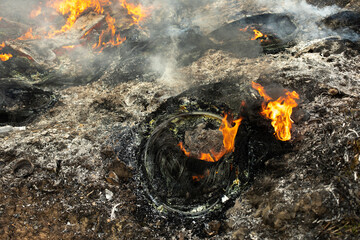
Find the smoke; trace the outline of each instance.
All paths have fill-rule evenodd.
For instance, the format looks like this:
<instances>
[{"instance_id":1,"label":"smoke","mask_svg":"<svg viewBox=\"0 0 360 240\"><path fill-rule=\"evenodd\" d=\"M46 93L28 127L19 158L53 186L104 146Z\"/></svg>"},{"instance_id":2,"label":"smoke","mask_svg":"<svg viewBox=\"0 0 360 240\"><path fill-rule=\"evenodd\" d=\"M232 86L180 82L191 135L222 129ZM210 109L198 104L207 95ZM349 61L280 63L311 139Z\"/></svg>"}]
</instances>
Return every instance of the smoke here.
<instances>
[{"instance_id":1,"label":"smoke","mask_svg":"<svg viewBox=\"0 0 360 240\"><path fill-rule=\"evenodd\" d=\"M298 33L297 40L305 41L323 38L331 36L338 35L336 33L329 29L319 27L319 22L323 19L328 16L336 13L340 11L341 9L335 5L319 8L315 6L309 4L304 0L257 0L255 1L259 8L265 8L272 12L280 13L284 13L288 14L293 17L298 29Z\"/></svg>"},{"instance_id":2,"label":"smoke","mask_svg":"<svg viewBox=\"0 0 360 240\"><path fill-rule=\"evenodd\" d=\"M117 19L116 26L123 29L116 31L127 34L127 39L122 46L106 49L100 54L91 48L90 42L95 42L101 33L102 27L97 26L86 39L79 39L79 43L84 43L83 45L67 52L61 58L69 57L60 68L63 73L79 71L94 73L105 68L115 61L127 61L127 55L136 54L140 55L147 62L133 60L138 66L129 64L130 68L140 69L142 66L144 72L155 72L159 82L174 88L188 84L190 80L181 72L181 68L197 60L209 49L217 49L216 43L211 40L209 33L233 21L261 13L285 13L292 17L298 29L296 39L305 42L311 40L318 39L339 34L322 26L318 23L326 17L340 11L339 7L334 6L319 8L309 4L304 0L185 0L127 0L132 3L140 3L147 12L148 16L140 24L136 32L137 25L131 25L126 28L126 11L121 7L120 0L112 0L112 4L106 7L105 12L108 12ZM14 21L19 22L26 26L33 27L35 33L39 31L48 32L51 25L55 29L60 29L66 21L66 16L61 15L53 9L46 7L46 2L38 0L1 0L0 7L3 11L2 16ZM236 54L236 51L243 52L240 57L250 57L246 52L261 52L261 47L257 40L248 45L239 44L234 40L228 50ZM31 11L35 10L39 5L43 6L43 14L35 18L30 18ZM54 43L48 41L48 46ZM133 71L128 71L130 76ZM102 66L95 69L94 66ZM140 49L134 52L135 48ZM143 51L141 46L145 46ZM121 64L126 68L126 64Z\"/></svg>"}]
</instances>

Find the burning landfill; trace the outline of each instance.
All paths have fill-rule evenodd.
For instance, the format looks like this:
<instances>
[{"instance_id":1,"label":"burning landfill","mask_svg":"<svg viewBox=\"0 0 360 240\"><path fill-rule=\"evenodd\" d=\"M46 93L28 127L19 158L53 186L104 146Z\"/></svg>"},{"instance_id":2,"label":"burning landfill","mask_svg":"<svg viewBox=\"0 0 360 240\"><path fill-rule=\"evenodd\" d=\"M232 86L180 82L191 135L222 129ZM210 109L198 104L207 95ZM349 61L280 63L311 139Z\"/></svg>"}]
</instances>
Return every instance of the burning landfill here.
<instances>
[{"instance_id":1,"label":"burning landfill","mask_svg":"<svg viewBox=\"0 0 360 240\"><path fill-rule=\"evenodd\" d=\"M0 0L0 184L0 234L3 239L295 239L360 239L360 64L360 5L358 0L202 0L196 1L138 0Z\"/></svg>"}]
</instances>

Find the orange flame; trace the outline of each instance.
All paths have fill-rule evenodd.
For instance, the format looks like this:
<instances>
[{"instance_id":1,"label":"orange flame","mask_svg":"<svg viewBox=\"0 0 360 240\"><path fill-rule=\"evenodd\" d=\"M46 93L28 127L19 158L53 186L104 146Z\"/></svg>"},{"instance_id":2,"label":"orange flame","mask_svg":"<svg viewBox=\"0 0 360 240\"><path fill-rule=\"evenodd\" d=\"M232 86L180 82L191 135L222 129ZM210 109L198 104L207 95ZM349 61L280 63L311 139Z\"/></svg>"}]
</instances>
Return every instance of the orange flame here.
<instances>
[{"instance_id":1,"label":"orange flame","mask_svg":"<svg viewBox=\"0 0 360 240\"><path fill-rule=\"evenodd\" d=\"M18 40L22 40L33 39L40 39L41 37L40 35L36 35L34 36L32 31L33 31L31 27L25 34L18 38Z\"/></svg>"},{"instance_id":2,"label":"orange flame","mask_svg":"<svg viewBox=\"0 0 360 240\"><path fill-rule=\"evenodd\" d=\"M193 177L192 175L192 180L198 182L204 178L206 176L202 175L194 175Z\"/></svg>"},{"instance_id":3,"label":"orange flame","mask_svg":"<svg viewBox=\"0 0 360 240\"><path fill-rule=\"evenodd\" d=\"M117 46L124 42L126 39L127 38L122 38L121 39L120 34L116 34L116 29L114 23L115 25L115 19L113 18L108 14L106 18L106 20L108 27L106 30L103 30L99 37L98 43L95 43L93 46L94 49L102 48L100 49L100 53L105 47L110 46ZM108 36L110 32L110 34L111 36L109 41L108 42L104 42L103 40L107 34Z\"/></svg>"},{"instance_id":4,"label":"orange flame","mask_svg":"<svg viewBox=\"0 0 360 240\"><path fill-rule=\"evenodd\" d=\"M259 38L264 38L262 37L266 38L268 37L265 33L265 35L258 30L253 27L246 26L245 28L241 28L238 30L242 32L246 32L250 29L249 28L254 32L254 36L250 39L252 40L255 40ZM263 39L260 40L263 41Z\"/></svg>"},{"instance_id":5,"label":"orange flame","mask_svg":"<svg viewBox=\"0 0 360 240\"><path fill-rule=\"evenodd\" d=\"M259 83L252 82L252 87L257 90L264 99L265 100L262 104L262 110L261 114L267 118L271 120L271 124L274 128L276 137L279 140L283 141L287 141L291 139L291 130L293 121L291 119L292 109L298 105L294 99L299 99L299 95L295 91L291 92L285 90L285 96L280 96L277 100L273 101L273 99L267 95L263 87Z\"/></svg>"},{"instance_id":6,"label":"orange flame","mask_svg":"<svg viewBox=\"0 0 360 240\"><path fill-rule=\"evenodd\" d=\"M13 56L12 54L8 54L4 53L5 54L0 53L0 60L2 61L6 61L13 57ZM0 45L0 50L2 50L5 46L5 42L2 42Z\"/></svg>"},{"instance_id":7,"label":"orange flame","mask_svg":"<svg viewBox=\"0 0 360 240\"><path fill-rule=\"evenodd\" d=\"M30 18L34 18L40 15L42 11L41 7L40 6L36 9L32 10L30 14Z\"/></svg>"},{"instance_id":8,"label":"orange flame","mask_svg":"<svg viewBox=\"0 0 360 240\"><path fill-rule=\"evenodd\" d=\"M76 45L70 45L68 46L64 46L61 48L68 49L72 49L76 47Z\"/></svg>"},{"instance_id":9,"label":"orange flame","mask_svg":"<svg viewBox=\"0 0 360 240\"><path fill-rule=\"evenodd\" d=\"M234 122L231 122L236 124L232 127L230 123L229 123L227 119L227 115L226 114L222 120L222 123L219 129L219 131L221 131L223 135L223 146L220 152L215 152L214 150L210 150L210 153L200 153L200 156L195 156L200 160L201 160L209 162L216 162L219 160L226 154L234 151L234 145L235 139L237 132L242 120L242 118L232 121ZM187 157L191 157L192 153L187 151L184 147L182 142L181 141L178 145Z\"/></svg>"},{"instance_id":10,"label":"orange flame","mask_svg":"<svg viewBox=\"0 0 360 240\"><path fill-rule=\"evenodd\" d=\"M89 8L93 8L95 12L99 13L100 14L104 12L103 6L106 6L111 4L110 0L53 0L51 4L50 2L50 7L54 7L57 11L63 15L68 15L67 21L65 25L59 30L55 31L49 35L51 37L59 33L64 32L68 30L73 26L77 19L85 10Z\"/></svg>"},{"instance_id":11,"label":"orange flame","mask_svg":"<svg viewBox=\"0 0 360 240\"><path fill-rule=\"evenodd\" d=\"M251 40L255 40L262 37L267 37L267 35L263 36L265 35L259 31L255 29L253 29L254 35L253 39L252 37Z\"/></svg>"},{"instance_id":12,"label":"orange flame","mask_svg":"<svg viewBox=\"0 0 360 240\"><path fill-rule=\"evenodd\" d=\"M244 27L246 28L240 28L239 31L244 32L246 32L248 30L249 26Z\"/></svg>"},{"instance_id":13,"label":"orange flame","mask_svg":"<svg viewBox=\"0 0 360 240\"><path fill-rule=\"evenodd\" d=\"M143 20L147 15L147 10L140 4L136 5L132 3L127 3L126 0L119 0L119 3L120 1L122 7L126 8L128 10L128 14L131 15L135 24L139 24L139 22Z\"/></svg>"},{"instance_id":14,"label":"orange flame","mask_svg":"<svg viewBox=\"0 0 360 240\"><path fill-rule=\"evenodd\" d=\"M0 54L0 60L2 61L6 61L13 57L12 54Z\"/></svg>"}]
</instances>

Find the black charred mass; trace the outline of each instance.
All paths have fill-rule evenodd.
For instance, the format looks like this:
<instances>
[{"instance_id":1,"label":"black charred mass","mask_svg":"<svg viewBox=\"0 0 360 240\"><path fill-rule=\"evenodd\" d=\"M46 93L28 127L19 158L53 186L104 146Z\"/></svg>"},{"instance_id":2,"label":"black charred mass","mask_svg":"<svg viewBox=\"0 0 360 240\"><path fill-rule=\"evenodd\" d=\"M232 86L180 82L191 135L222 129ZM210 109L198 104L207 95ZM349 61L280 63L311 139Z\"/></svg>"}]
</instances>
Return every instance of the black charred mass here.
<instances>
[{"instance_id":1,"label":"black charred mass","mask_svg":"<svg viewBox=\"0 0 360 240\"><path fill-rule=\"evenodd\" d=\"M35 87L14 79L0 79L0 125L11 125L15 126L22 125L26 124L30 122L37 116L53 105L55 102L55 96L51 92L45 91Z\"/></svg>"},{"instance_id":2,"label":"black charred mass","mask_svg":"<svg viewBox=\"0 0 360 240\"><path fill-rule=\"evenodd\" d=\"M220 48L224 50L230 51L240 56L251 57L255 57L262 53L276 53L283 50L286 47L293 45L293 39L296 32L297 28L289 16L282 14L274 14L269 13L243 18L225 25L210 33L209 37L220 44ZM251 36L244 30L248 28L252 34L252 29L258 30L268 37L259 39L255 41L251 40ZM246 51L246 49L251 49L251 51Z\"/></svg>"},{"instance_id":3,"label":"black charred mass","mask_svg":"<svg viewBox=\"0 0 360 240\"><path fill-rule=\"evenodd\" d=\"M358 33L360 33L360 14L359 12L347 11L343 11L330 16L322 20L322 23L326 26L334 30L345 29L350 29Z\"/></svg>"}]
</instances>

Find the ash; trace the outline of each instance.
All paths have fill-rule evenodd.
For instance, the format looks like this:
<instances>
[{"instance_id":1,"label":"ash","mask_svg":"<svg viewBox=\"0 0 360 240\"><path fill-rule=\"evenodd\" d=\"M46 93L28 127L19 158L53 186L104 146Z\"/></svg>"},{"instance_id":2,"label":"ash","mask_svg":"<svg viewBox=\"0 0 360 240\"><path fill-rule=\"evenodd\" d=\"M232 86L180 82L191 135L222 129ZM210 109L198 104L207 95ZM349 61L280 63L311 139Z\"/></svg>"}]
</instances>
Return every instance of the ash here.
<instances>
[{"instance_id":1,"label":"ash","mask_svg":"<svg viewBox=\"0 0 360 240\"><path fill-rule=\"evenodd\" d=\"M167 65L159 70L152 65L144 72L138 71L140 58L124 56L107 61L108 65L97 68L100 72L93 75L94 68L86 66L80 77L66 77L61 85L62 74L49 75L33 62L28 62L20 56L13 62L0 62L1 80L6 80L7 88L0 86L0 117L2 127L0 131L0 235L5 239L236 239L358 239L360 230L360 165L360 54L360 43L350 26L341 37L330 37L334 30L325 36L303 35L295 42L272 54L255 53L250 56L239 55L211 44L197 51L189 50L179 57L187 60L175 66L172 61L160 61L165 56L153 55L150 59L157 59L156 67ZM262 164L249 187L222 212L189 220L170 215L153 208L142 192L137 162L141 149L141 132L138 127L156 110L184 91L198 90L199 95L183 98L183 102L210 99L225 104L235 112L241 107L235 92L249 86L254 80L264 85L278 85L298 92L302 101L293 118L292 152L268 159ZM272 11L264 1L255 1L261 8L244 0L240 7L238 1L210 1L206 7L199 5L194 23L206 34L222 25L249 15ZM324 8L330 14L340 10L360 11L358 1L336 1L338 7ZM28 174L14 174L15 163L24 160L33 163L33 171ZM327 1L310 0L313 5L306 4L308 10L320 11ZM203 14L209 9L219 9L219 14L206 18ZM190 3L185 5L183 14L193 14ZM230 82L235 86L230 92L220 90ZM204 85L211 86L214 92L200 92ZM7 94L6 88L16 93L16 100ZM83 78L87 68L92 69L88 78ZM17 83L16 90L8 81ZM217 16L220 21L209 21ZM28 76L39 76L36 81ZM37 100L42 104L29 104Z\"/></svg>"}]
</instances>

